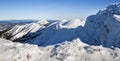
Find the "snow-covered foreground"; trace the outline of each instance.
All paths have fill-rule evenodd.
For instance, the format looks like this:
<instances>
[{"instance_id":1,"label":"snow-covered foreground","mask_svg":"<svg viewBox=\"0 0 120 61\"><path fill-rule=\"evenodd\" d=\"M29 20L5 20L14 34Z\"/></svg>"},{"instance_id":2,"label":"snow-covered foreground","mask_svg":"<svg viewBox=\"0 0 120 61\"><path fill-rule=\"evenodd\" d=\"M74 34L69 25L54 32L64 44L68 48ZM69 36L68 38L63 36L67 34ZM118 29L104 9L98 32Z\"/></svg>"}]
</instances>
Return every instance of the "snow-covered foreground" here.
<instances>
[{"instance_id":1,"label":"snow-covered foreground","mask_svg":"<svg viewBox=\"0 0 120 61\"><path fill-rule=\"evenodd\" d=\"M38 56L40 56L41 50L40 52L38 46L26 44L16 43L11 42L7 40L0 39L0 61L27 61L31 60L32 61L36 61Z\"/></svg>"},{"instance_id":2,"label":"snow-covered foreground","mask_svg":"<svg viewBox=\"0 0 120 61\"><path fill-rule=\"evenodd\" d=\"M70 42L67 41L60 44L52 45L50 45L46 47L39 47L36 45L24 44L18 43L14 43L7 40L1 39L0 40L0 61L120 61L120 50L119 48L115 48L114 50L107 48L101 47L103 46L90 46L86 44L85 44L78 39L78 38Z\"/></svg>"}]
</instances>

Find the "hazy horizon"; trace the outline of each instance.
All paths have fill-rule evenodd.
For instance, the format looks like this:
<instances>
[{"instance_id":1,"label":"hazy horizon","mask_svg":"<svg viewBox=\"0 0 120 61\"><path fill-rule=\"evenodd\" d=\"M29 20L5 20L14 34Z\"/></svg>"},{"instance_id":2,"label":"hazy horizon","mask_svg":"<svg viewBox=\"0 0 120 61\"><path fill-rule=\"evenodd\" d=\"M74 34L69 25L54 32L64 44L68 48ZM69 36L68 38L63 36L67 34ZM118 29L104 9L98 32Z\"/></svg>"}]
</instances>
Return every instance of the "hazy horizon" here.
<instances>
[{"instance_id":1,"label":"hazy horizon","mask_svg":"<svg viewBox=\"0 0 120 61\"><path fill-rule=\"evenodd\" d=\"M1 6L0 10L1 8L0 13L1 13L0 16L0 20L10 20L15 19L13 20L28 19L36 19L34 20L43 19L52 19L56 20L57 18L57 20L64 19L74 19L76 18L85 19L87 16L92 15L99 11L101 9L113 3L119 2L119 0L0 0L0 8Z\"/></svg>"}]
</instances>

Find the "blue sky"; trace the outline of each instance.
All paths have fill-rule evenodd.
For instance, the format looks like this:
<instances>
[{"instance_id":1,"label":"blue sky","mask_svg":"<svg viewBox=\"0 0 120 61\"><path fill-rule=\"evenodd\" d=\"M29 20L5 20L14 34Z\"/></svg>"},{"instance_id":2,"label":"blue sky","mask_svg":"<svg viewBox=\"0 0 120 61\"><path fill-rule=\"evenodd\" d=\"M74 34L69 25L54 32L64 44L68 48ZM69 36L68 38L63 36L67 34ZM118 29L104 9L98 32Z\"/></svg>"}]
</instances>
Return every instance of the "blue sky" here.
<instances>
[{"instance_id":1,"label":"blue sky","mask_svg":"<svg viewBox=\"0 0 120 61\"><path fill-rule=\"evenodd\" d=\"M92 15L99 11L99 9L100 9L104 8L110 4L117 2L120 2L120 0L0 0L0 20L4 20L19 19L72 19L76 18L85 19L87 16Z\"/></svg>"}]
</instances>

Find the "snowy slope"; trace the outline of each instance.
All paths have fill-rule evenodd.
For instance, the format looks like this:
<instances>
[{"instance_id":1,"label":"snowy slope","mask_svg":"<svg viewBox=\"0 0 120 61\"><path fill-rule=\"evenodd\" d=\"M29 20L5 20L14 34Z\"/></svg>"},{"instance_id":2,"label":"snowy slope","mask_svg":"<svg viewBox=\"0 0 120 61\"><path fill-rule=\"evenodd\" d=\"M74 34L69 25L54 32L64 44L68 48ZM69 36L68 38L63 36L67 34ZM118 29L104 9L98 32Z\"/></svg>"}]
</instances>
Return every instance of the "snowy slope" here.
<instances>
[{"instance_id":1,"label":"snowy slope","mask_svg":"<svg viewBox=\"0 0 120 61\"><path fill-rule=\"evenodd\" d=\"M41 20L35 23L32 23L24 25L19 26L19 25L14 26L14 27L5 33L4 33L2 37L5 38L6 38L6 35L4 34L7 34L7 36L11 36L10 39L10 40L14 40L18 38L20 38L27 34L34 33L46 27L45 25L48 24L47 20Z\"/></svg>"},{"instance_id":2,"label":"snowy slope","mask_svg":"<svg viewBox=\"0 0 120 61\"><path fill-rule=\"evenodd\" d=\"M63 42L66 40L71 40L75 38L77 38L77 37L79 33L78 32L78 28L77 30L78 27L82 28L83 27L85 22L78 19L73 19L75 20L64 20L58 21L53 23L45 29L44 30L42 33L42 34L31 40L28 40L27 44L28 43L42 45L43 46L44 44L44 46L58 43Z\"/></svg>"},{"instance_id":3,"label":"snowy slope","mask_svg":"<svg viewBox=\"0 0 120 61\"><path fill-rule=\"evenodd\" d=\"M78 39L76 39L70 42L67 41L59 44L54 45L50 45L46 47L42 47L34 45L27 44L15 43L8 41L9 40L0 39L0 61L120 61L120 49L116 48L114 50L107 48L105 48L101 46L90 46L82 42Z\"/></svg>"}]
</instances>

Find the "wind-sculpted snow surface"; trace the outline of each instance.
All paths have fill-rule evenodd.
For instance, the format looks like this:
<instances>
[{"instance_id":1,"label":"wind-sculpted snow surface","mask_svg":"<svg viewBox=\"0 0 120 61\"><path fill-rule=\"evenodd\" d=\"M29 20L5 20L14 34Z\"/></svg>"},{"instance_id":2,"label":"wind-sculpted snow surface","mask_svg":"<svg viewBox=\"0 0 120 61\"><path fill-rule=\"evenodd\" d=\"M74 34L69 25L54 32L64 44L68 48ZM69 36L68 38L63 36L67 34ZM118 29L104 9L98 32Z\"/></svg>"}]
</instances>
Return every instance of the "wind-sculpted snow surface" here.
<instances>
[{"instance_id":1,"label":"wind-sculpted snow surface","mask_svg":"<svg viewBox=\"0 0 120 61\"><path fill-rule=\"evenodd\" d=\"M76 39L70 42L68 41L66 41L62 43L54 45L50 45L46 47L40 47L39 45L39 47L35 45L26 44L16 43L16 42L14 43L7 40L0 39L0 61L120 61L120 49L116 48L114 50L107 48L105 48L101 46L91 46L84 43L79 40L79 38Z\"/></svg>"}]
</instances>

